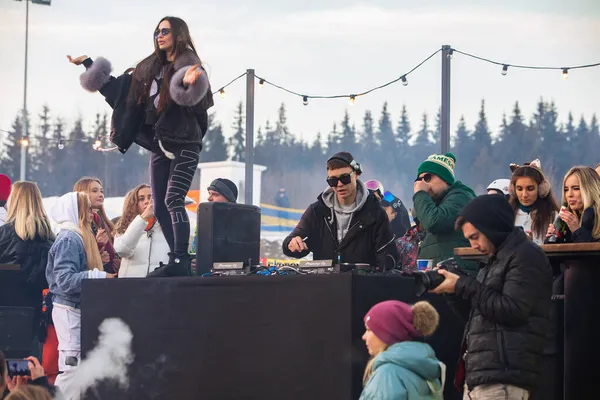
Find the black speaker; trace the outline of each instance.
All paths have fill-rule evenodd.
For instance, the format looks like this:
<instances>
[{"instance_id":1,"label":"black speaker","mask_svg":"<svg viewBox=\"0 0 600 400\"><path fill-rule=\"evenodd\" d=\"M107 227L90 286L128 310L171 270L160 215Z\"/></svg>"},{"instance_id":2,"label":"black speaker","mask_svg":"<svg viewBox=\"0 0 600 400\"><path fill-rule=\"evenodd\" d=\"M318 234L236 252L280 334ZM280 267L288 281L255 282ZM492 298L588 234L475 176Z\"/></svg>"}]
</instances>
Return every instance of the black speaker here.
<instances>
[{"instance_id":1,"label":"black speaker","mask_svg":"<svg viewBox=\"0 0 600 400\"><path fill-rule=\"evenodd\" d=\"M260 255L260 243L261 209L255 206L233 203L206 202L198 204L197 215L197 252L196 259L198 276L211 271L214 262L244 262L244 265L258 265Z\"/></svg>"},{"instance_id":2,"label":"black speaker","mask_svg":"<svg viewBox=\"0 0 600 400\"><path fill-rule=\"evenodd\" d=\"M26 307L8 307L0 306L0 349L7 358L23 358L31 355L32 344L34 335L33 329L34 313L34 309Z\"/></svg>"}]
</instances>

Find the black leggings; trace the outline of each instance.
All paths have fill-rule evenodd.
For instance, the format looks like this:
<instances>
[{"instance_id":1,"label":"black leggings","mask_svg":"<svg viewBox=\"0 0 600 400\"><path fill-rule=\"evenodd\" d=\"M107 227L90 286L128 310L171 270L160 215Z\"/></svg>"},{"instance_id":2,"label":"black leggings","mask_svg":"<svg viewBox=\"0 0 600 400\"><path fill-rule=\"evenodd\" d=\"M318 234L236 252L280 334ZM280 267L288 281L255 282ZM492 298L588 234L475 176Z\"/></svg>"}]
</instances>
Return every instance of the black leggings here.
<instances>
[{"instance_id":1,"label":"black leggings","mask_svg":"<svg viewBox=\"0 0 600 400\"><path fill-rule=\"evenodd\" d=\"M166 149L175 155L175 159L168 159L160 149L152 152L150 163L150 175L154 209L154 213L161 227L171 251L176 255L181 255L188 252L190 229L189 219L185 207L185 199L191 185L199 160L200 146L196 144L185 144L181 145L166 144Z\"/></svg>"}]
</instances>

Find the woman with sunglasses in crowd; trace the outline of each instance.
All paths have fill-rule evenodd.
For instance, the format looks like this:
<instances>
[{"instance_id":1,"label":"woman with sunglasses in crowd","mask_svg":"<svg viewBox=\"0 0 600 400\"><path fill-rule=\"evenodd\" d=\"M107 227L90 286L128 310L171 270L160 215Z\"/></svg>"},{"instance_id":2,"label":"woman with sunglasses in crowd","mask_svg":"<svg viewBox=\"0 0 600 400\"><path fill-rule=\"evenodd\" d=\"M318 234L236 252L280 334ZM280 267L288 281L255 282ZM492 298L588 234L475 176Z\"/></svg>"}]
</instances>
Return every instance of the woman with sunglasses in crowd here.
<instances>
[{"instance_id":1,"label":"woman with sunglasses in crowd","mask_svg":"<svg viewBox=\"0 0 600 400\"><path fill-rule=\"evenodd\" d=\"M112 76L110 63L105 58L99 58L94 62L86 56L69 59L73 64L86 66L86 70L81 77L82 86L89 91L100 91L113 109L112 121L113 129L111 139L124 153L134 142L151 151L150 172L153 198L154 212L170 248L168 264L153 271L149 276L181 276L190 274L190 257L188 253L190 226L185 206L185 197L190 187L199 159L202 138L207 130L208 118L207 111L213 104L208 78L196 51L187 25L181 18L165 17L159 23L154 32L154 52L136 66L131 74L126 73L116 78Z\"/></svg>"},{"instance_id":2,"label":"woman with sunglasses in crowd","mask_svg":"<svg viewBox=\"0 0 600 400\"><path fill-rule=\"evenodd\" d=\"M119 278L130 277L145 277L165 261L170 248L155 217L152 203L150 186L143 183L127 193L125 197L122 215L115 228L115 249L122 259L118 275Z\"/></svg>"},{"instance_id":3,"label":"woman with sunglasses in crowd","mask_svg":"<svg viewBox=\"0 0 600 400\"><path fill-rule=\"evenodd\" d=\"M512 163L510 167L513 172L510 183L509 190L510 196L509 201L515 213L515 226L521 226L530 238L539 245L544 243L547 226L552 223L559 208L552 192L550 184L542 171L540 161L536 159L530 163L520 166Z\"/></svg>"},{"instance_id":4,"label":"woman with sunglasses in crowd","mask_svg":"<svg viewBox=\"0 0 600 400\"><path fill-rule=\"evenodd\" d=\"M577 166L570 169L565 176L563 182L563 204L567 204L566 208L561 211L559 215L562 222L561 227L558 231L553 224L549 225L546 237L556 236L556 242L571 242L575 243L596 242L600 241L600 177L591 167Z\"/></svg>"},{"instance_id":5,"label":"woman with sunglasses in crowd","mask_svg":"<svg viewBox=\"0 0 600 400\"><path fill-rule=\"evenodd\" d=\"M93 210L92 229L99 249L104 270L110 273L117 273L120 263L120 261L114 250L113 245L114 226L112 222L108 217L104 209L104 192L102 183L98 178L88 177L83 177L75 183L73 191L87 194Z\"/></svg>"}]
</instances>

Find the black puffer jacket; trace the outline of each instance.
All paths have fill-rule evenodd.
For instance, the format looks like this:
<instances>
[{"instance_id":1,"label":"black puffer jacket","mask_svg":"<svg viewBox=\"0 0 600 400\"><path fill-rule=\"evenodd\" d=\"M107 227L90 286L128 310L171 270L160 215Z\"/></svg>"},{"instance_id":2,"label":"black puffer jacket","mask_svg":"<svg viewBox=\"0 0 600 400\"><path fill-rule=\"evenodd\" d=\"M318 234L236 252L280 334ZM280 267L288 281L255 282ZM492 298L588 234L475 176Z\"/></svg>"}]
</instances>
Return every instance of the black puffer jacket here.
<instances>
[{"instance_id":1,"label":"black puffer jacket","mask_svg":"<svg viewBox=\"0 0 600 400\"><path fill-rule=\"evenodd\" d=\"M201 63L197 55L191 50L187 48L173 63L174 73L170 82L164 82L170 86L171 100L167 105L164 111L159 114L156 124L151 128L153 132L148 132L144 129L145 113L145 105L131 101L128 95L132 80L132 76L128 73L115 77L111 75L112 68L109 61L100 56L94 63L89 57L83 63L87 70L81 75L81 84L87 90L92 92L99 91L113 110L111 121L111 140L119 149L124 154L134 141L141 146L151 151L157 151L158 147L154 139L167 143L182 144L201 144L202 138L206 134L208 122L207 110L214 105L210 86L205 70L194 86L187 87L183 86L183 77L187 69L193 65Z\"/></svg>"},{"instance_id":2,"label":"black puffer jacket","mask_svg":"<svg viewBox=\"0 0 600 400\"><path fill-rule=\"evenodd\" d=\"M538 380L543 351L548 339L549 315L551 305L552 277L550 264L543 250L537 245L528 239L523 230L517 227L507 238L484 268L480 269L476 279L471 277L461 277L456 284L456 295L469 300L471 304L471 312L465 331L467 354L465 359L466 383L470 389L483 384L501 383L514 385L529 390L535 387Z\"/></svg>"},{"instance_id":3,"label":"black puffer jacket","mask_svg":"<svg viewBox=\"0 0 600 400\"><path fill-rule=\"evenodd\" d=\"M374 195L369 193L364 205L354 213L350 222L350 228L339 244L338 242L331 209L327 206L320 194L317 201L309 206L296 227L283 243L283 252L288 256L298 258L306 257L312 250L314 260L334 260L337 253L341 255L341 263L367 263L380 269L391 268L399 258L394 242L394 236L391 231L387 215ZM306 243L309 250L299 253L291 252L288 248L289 243L295 236L308 237Z\"/></svg>"}]
</instances>

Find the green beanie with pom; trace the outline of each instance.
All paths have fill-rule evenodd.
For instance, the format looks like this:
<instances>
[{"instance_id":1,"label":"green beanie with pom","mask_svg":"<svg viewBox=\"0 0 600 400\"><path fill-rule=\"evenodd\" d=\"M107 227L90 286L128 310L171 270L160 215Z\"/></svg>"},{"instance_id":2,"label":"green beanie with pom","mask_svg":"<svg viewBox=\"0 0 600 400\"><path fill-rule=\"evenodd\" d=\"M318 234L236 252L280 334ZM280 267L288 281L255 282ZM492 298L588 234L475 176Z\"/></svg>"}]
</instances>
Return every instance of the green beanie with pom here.
<instances>
[{"instance_id":1,"label":"green beanie with pom","mask_svg":"<svg viewBox=\"0 0 600 400\"><path fill-rule=\"evenodd\" d=\"M454 184L455 180L454 171L456 159L455 155L449 152L444 155L432 154L423 162L419 165L417 177L423 173L428 173L436 175L450 185Z\"/></svg>"}]
</instances>

